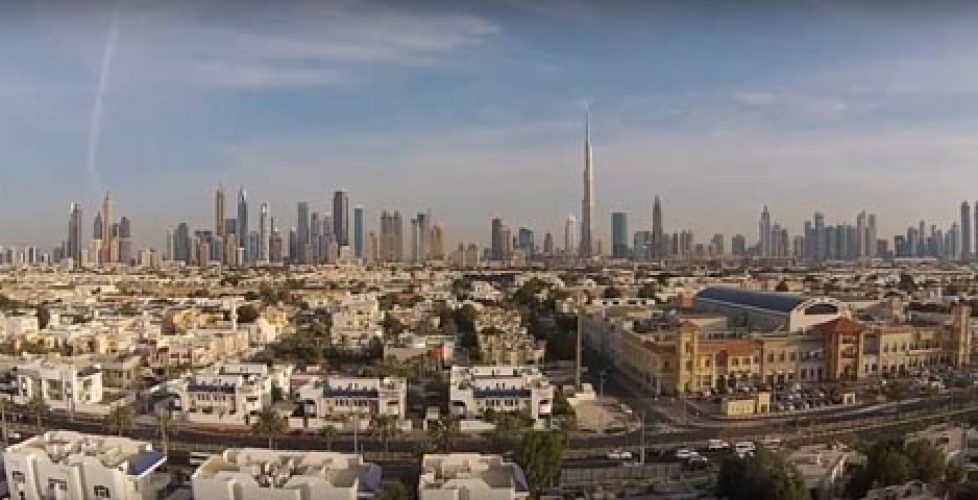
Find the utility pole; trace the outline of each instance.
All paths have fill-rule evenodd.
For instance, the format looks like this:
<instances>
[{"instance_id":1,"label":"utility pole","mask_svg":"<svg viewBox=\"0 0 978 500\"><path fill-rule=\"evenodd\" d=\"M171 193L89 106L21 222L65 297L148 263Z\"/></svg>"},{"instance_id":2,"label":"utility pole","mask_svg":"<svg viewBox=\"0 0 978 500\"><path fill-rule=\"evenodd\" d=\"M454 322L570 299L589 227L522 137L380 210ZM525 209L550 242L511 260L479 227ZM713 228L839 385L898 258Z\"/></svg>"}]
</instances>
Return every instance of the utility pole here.
<instances>
[{"instance_id":1,"label":"utility pole","mask_svg":"<svg viewBox=\"0 0 978 500\"><path fill-rule=\"evenodd\" d=\"M643 409L641 419L641 435L640 433L641 441L640 458L640 462L643 466L645 464L646 456L646 411L647 410Z\"/></svg>"},{"instance_id":2,"label":"utility pole","mask_svg":"<svg viewBox=\"0 0 978 500\"><path fill-rule=\"evenodd\" d=\"M581 391L582 387L581 373L582 369L582 341L584 321L584 299L585 295L583 292L578 295L578 314L575 357L575 386L577 391Z\"/></svg>"}]
</instances>

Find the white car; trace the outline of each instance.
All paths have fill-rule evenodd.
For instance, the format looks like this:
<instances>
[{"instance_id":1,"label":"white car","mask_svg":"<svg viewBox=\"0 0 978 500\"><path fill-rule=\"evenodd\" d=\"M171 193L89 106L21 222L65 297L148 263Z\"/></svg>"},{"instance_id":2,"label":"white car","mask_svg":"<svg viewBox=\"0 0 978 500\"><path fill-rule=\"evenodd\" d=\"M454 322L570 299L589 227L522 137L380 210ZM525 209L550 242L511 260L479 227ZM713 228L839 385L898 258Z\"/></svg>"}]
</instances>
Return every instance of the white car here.
<instances>
[{"instance_id":1,"label":"white car","mask_svg":"<svg viewBox=\"0 0 978 500\"><path fill-rule=\"evenodd\" d=\"M734 450L736 454L742 456L756 452L756 446L753 442L749 441L743 441L735 443Z\"/></svg>"},{"instance_id":2,"label":"white car","mask_svg":"<svg viewBox=\"0 0 978 500\"><path fill-rule=\"evenodd\" d=\"M708 451L720 451L725 450L730 448L730 444L726 441L719 439L708 439L706 447Z\"/></svg>"},{"instance_id":3,"label":"white car","mask_svg":"<svg viewBox=\"0 0 978 500\"><path fill-rule=\"evenodd\" d=\"M687 448L680 448L675 451L674 455L677 460L687 460L695 453Z\"/></svg>"},{"instance_id":4,"label":"white car","mask_svg":"<svg viewBox=\"0 0 978 500\"><path fill-rule=\"evenodd\" d=\"M778 436L766 436L762 439L761 443L764 447L775 448L779 447L782 443L782 439Z\"/></svg>"},{"instance_id":5,"label":"white car","mask_svg":"<svg viewBox=\"0 0 978 500\"><path fill-rule=\"evenodd\" d=\"M630 451L621 449L613 449L607 453L607 458L610 460L632 460L632 454Z\"/></svg>"}]
</instances>

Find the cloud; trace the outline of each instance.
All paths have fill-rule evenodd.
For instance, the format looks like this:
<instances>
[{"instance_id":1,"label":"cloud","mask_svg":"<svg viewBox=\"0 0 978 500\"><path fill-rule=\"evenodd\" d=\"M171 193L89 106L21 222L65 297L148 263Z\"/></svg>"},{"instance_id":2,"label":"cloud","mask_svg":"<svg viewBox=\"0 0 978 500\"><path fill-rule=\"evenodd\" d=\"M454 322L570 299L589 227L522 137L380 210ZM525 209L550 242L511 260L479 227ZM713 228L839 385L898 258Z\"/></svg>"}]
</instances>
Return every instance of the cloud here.
<instances>
[{"instance_id":1,"label":"cloud","mask_svg":"<svg viewBox=\"0 0 978 500\"><path fill-rule=\"evenodd\" d=\"M250 10L246 19L196 19L189 21L183 16L173 19L156 12L142 20L150 28L139 45L130 49L135 60L148 67L150 76L167 80L175 78L184 83L218 87L266 89L327 86L354 80L364 72L378 67L432 65L459 49L478 45L500 32L498 26L477 15L447 12L421 12L366 2L342 2L286 6L256 7Z\"/></svg>"}]
</instances>

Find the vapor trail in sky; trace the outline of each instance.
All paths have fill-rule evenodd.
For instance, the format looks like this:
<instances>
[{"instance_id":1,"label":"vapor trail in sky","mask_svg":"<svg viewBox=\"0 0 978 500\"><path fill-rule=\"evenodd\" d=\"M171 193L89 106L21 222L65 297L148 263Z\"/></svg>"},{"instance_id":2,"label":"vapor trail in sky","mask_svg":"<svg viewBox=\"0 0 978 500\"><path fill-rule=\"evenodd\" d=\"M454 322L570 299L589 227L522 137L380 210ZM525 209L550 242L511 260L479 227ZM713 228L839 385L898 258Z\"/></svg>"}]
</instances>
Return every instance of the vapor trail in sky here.
<instances>
[{"instance_id":1,"label":"vapor trail in sky","mask_svg":"<svg viewBox=\"0 0 978 500\"><path fill-rule=\"evenodd\" d=\"M101 119L104 103L104 97L109 77L118 34L118 12L114 11L112 16L111 23L103 52L99 78L95 94L89 128L88 146L87 169L91 186L97 193L101 193L103 187L97 166L97 151L99 140L101 124Z\"/></svg>"}]
</instances>

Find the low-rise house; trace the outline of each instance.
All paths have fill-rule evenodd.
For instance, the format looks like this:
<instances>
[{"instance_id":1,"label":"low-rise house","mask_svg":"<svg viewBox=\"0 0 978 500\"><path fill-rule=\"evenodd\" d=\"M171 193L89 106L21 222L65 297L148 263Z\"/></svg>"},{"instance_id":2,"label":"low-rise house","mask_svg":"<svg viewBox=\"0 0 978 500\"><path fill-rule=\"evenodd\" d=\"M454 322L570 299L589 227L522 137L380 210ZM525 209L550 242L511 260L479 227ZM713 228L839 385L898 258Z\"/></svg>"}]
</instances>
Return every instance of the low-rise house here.
<instances>
[{"instance_id":1,"label":"low-rise house","mask_svg":"<svg viewBox=\"0 0 978 500\"><path fill-rule=\"evenodd\" d=\"M552 412L555 391L554 387L543 373L537 367L519 366L454 366L451 371L449 392L451 413L465 420L484 420L488 413L524 413L532 419L535 427L543 427Z\"/></svg>"},{"instance_id":2,"label":"low-rise house","mask_svg":"<svg viewBox=\"0 0 978 500\"><path fill-rule=\"evenodd\" d=\"M250 425L264 407L273 405L276 390L284 397L289 391L290 367L272 368L260 363L227 363L200 370L188 377L167 383L168 389L179 398L174 402L179 406L175 409L190 424Z\"/></svg>"},{"instance_id":3,"label":"low-rise house","mask_svg":"<svg viewBox=\"0 0 978 500\"><path fill-rule=\"evenodd\" d=\"M7 448L3 453L5 473L12 498L27 500L71 499L133 499L156 500L169 483L169 475L157 471L166 461L166 455L153 449L150 443L121 437L92 435L68 431L50 431Z\"/></svg>"},{"instance_id":4,"label":"low-rise house","mask_svg":"<svg viewBox=\"0 0 978 500\"><path fill-rule=\"evenodd\" d=\"M313 378L298 389L298 404L297 415L290 423L295 426L318 428L327 425L339 427L348 427L357 425L361 428L367 427L375 416L385 416L395 419L400 427L407 425L407 382L405 378L393 377L381 378L351 377L335 375L322 378Z\"/></svg>"},{"instance_id":5,"label":"low-rise house","mask_svg":"<svg viewBox=\"0 0 978 500\"><path fill-rule=\"evenodd\" d=\"M526 477L519 465L505 460L500 456L471 453L456 453L452 454L428 454L423 457L418 485L418 500L465 500L476 499L499 500L520 500L529 498L529 489Z\"/></svg>"},{"instance_id":6,"label":"low-rise house","mask_svg":"<svg viewBox=\"0 0 978 500\"><path fill-rule=\"evenodd\" d=\"M379 466L364 461L362 455L331 452L309 451L281 451L247 448L243 449L229 449L204 461L192 475L193 491L195 498L214 500L350 500L373 498L381 489L382 470Z\"/></svg>"}]
</instances>

